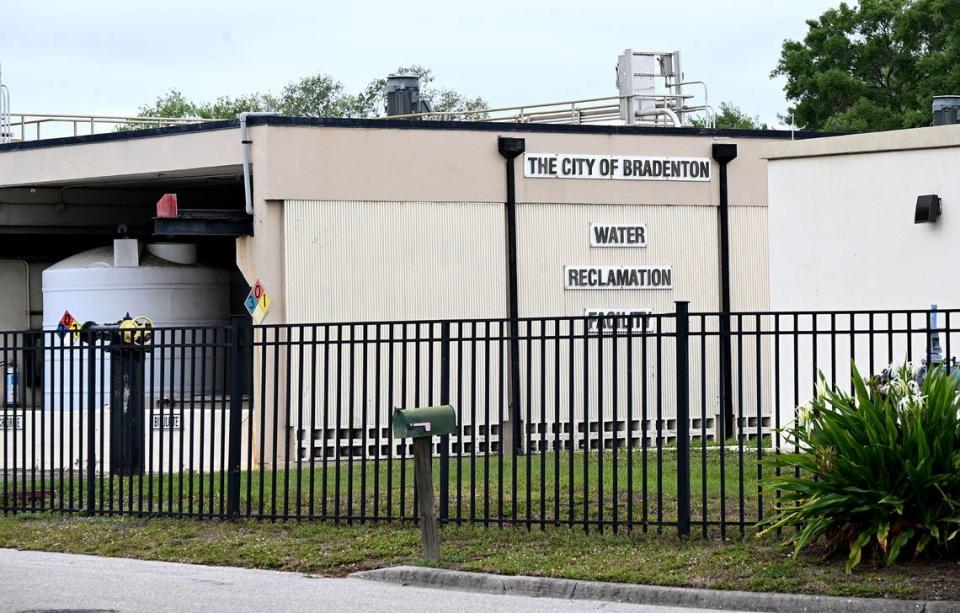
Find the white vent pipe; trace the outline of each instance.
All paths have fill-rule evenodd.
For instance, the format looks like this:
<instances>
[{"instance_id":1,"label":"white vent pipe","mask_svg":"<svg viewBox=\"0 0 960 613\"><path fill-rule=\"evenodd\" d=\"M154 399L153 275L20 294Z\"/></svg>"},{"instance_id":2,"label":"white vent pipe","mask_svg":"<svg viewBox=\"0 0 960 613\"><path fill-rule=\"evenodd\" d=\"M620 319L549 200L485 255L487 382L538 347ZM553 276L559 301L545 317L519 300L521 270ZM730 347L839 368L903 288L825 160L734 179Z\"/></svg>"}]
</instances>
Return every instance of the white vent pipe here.
<instances>
[{"instance_id":1,"label":"white vent pipe","mask_svg":"<svg viewBox=\"0 0 960 613\"><path fill-rule=\"evenodd\" d=\"M636 111L635 116L638 118L654 116L665 115L670 119L674 127L681 127L681 123L678 116L672 109L666 108L655 108L651 109L641 110Z\"/></svg>"}]
</instances>

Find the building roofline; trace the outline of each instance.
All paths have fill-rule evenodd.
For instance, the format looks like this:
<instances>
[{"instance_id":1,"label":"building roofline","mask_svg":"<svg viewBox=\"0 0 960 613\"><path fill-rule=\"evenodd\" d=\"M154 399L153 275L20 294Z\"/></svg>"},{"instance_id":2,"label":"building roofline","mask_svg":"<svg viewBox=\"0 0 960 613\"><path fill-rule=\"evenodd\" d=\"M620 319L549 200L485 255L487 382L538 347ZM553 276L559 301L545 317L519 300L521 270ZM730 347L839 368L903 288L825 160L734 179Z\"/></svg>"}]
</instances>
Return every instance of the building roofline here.
<instances>
[{"instance_id":1,"label":"building roofline","mask_svg":"<svg viewBox=\"0 0 960 613\"><path fill-rule=\"evenodd\" d=\"M721 129L686 127L680 128L643 126L550 124L483 121L442 121L436 120L320 118L275 116L250 116L246 122L251 125L332 127L379 129L406 129L538 133L654 135L727 137L773 139L803 139L816 138L836 134L800 131Z\"/></svg>"},{"instance_id":2,"label":"building roofline","mask_svg":"<svg viewBox=\"0 0 960 613\"><path fill-rule=\"evenodd\" d=\"M772 161L805 158L865 154L959 147L960 143L960 125L946 125L854 134L839 135L833 138L824 138L788 147L781 143L769 145L767 153L761 157Z\"/></svg>"},{"instance_id":3,"label":"building roofline","mask_svg":"<svg viewBox=\"0 0 960 613\"><path fill-rule=\"evenodd\" d=\"M377 129L404 129L528 133L643 135L798 140L832 136L836 134L802 131L768 130L719 129L688 127L613 126L523 123L479 121L453 121L385 119L289 117L288 116L248 116L248 125ZM183 125L9 143L0 145L0 153L16 151L129 140L134 140L208 131L239 128L239 119L230 119Z\"/></svg>"}]
</instances>

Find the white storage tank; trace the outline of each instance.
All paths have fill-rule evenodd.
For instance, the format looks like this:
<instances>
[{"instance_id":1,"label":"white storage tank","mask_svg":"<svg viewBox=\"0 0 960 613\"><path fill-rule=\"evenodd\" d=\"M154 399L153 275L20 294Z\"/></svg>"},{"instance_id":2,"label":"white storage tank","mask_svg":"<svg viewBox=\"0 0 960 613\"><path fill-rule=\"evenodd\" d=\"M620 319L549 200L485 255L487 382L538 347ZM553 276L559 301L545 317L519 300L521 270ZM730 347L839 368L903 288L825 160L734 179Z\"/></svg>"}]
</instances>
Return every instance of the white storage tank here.
<instances>
[{"instance_id":1,"label":"white storage tank","mask_svg":"<svg viewBox=\"0 0 960 613\"><path fill-rule=\"evenodd\" d=\"M54 332L66 310L79 322L115 323L127 315L149 317L157 328L170 327L187 329L163 332L164 351L157 347L148 355L145 382L148 404L152 396L155 405L163 399L179 401L190 395L210 395L222 388L223 351L194 349L189 345L203 341L203 331L190 329L229 326L229 275L227 271L197 264L197 245L178 243L155 243L144 245L133 239L121 239L108 246L79 253L47 268L42 275L43 329ZM81 345L68 334L61 340L49 332L45 337L45 400L48 409L75 409L85 406L86 399L80 397L79 365ZM97 398L109 405L109 389L101 390L101 384L109 386L109 354L98 348L97 357L105 364L103 378L98 375ZM223 331L206 330L206 343L224 342ZM155 332L155 346L161 341L159 332ZM161 365L163 369L163 386L160 390Z\"/></svg>"}]
</instances>

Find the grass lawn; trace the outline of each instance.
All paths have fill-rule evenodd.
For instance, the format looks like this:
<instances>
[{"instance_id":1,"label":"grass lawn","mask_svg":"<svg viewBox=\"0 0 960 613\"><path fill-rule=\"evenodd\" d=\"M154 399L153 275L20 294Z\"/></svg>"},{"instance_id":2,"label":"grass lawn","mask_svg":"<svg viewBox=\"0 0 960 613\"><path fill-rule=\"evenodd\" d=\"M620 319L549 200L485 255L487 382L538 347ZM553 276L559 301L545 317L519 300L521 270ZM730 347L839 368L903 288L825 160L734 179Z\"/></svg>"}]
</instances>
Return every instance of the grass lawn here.
<instances>
[{"instance_id":1,"label":"grass lawn","mask_svg":"<svg viewBox=\"0 0 960 613\"><path fill-rule=\"evenodd\" d=\"M842 560L825 561L814 552L794 558L773 542L748 538L734 543L695 538L683 543L670 535L590 533L564 527L539 530L447 526L441 532L443 567L475 571L662 585L853 596L936 599L960 599L960 563L943 561L911 561L888 568L866 562L849 575L844 574ZM189 519L88 518L52 515L23 515L0 517L0 547L4 547L207 564L252 567L339 576L355 571L400 564L421 564L418 529L406 523L350 526L321 522L273 522L249 520L230 522Z\"/></svg>"},{"instance_id":2,"label":"grass lawn","mask_svg":"<svg viewBox=\"0 0 960 613\"><path fill-rule=\"evenodd\" d=\"M451 457L449 467L449 518L453 520L497 523L500 517L507 523L562 524L605 523L672 530L677 517L677 469L675 448L651 448L602 452L561 451L510 458L488 457ZM316 459L312 471L308 460L289 470L241 472L241 514L252 516L372 518L377 517L410 518L415 515L412 459L401 460L325 462ZM774 492L759 492L757 450L745 448L742 463L736 449L691 448L691 510L694 531L702 534L705 520L710 534L719 535L718 521L731 522L727 534L739 531L739 521L747 531L762 510L765 516L773 512ZM122 509L144 514L169 513L219 513L225 501L223 473L168 473L159 476L155 473L142 477L103 477L96 480L97 509L111 511ZM79 473L61 481L32 484L29 473L26 483L17 484L20 489L54 491L55 507L81 511L84 492ZM440 491L439 460L434 459L434 491Z\"/></svg>"}]
</instances>

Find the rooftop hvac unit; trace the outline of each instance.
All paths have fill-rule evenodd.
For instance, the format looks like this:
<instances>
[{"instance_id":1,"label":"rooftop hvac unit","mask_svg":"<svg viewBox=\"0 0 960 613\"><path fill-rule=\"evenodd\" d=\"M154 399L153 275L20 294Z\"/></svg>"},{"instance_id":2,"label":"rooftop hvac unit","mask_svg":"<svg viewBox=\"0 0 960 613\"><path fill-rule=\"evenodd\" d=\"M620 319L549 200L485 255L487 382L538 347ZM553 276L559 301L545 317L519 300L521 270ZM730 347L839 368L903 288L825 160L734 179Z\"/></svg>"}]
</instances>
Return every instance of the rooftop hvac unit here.
<instances>
[{"instance_id":1,"label":"rooftop hvac unit","mask_svg":"<svg viewBox=\"0 0 960 613\"><path fill-rule=\"evenodd\" d=\"M655 57L653 53L638 52L628 49L618 58L617 73L617 84L621 98L621 119L628 124L633 124L638 111L644 111L654 108L655 104L653 97L656 93L655 78Z\"/></svg>"},{"instance_id":2,"label":"rooftop hvac unit","mask_svg":"<svg viewBox=\"0 0 960 613\"><path fill-rule=\"evenodd\" d=\"M388 77L385 90L386 106L386 114L390 116L405 115L429 112L430 110L428 103L420 98L419 78L415 76L396 75Z\"/></svg>"},{"instance_id":3,"label":"rooftop hvac unit","mask_svg":"<svg viewBox=\"0 0 960 613\"><path fill-rule=\"evenodd\" d=\"M643 51L628 49L618 57L617 70L617 82L620 98L620 118L628 125L633 125L643 118L653 118L654 123L658 123L658 117L665 116L676 126L682 125L682 116L684 108L683 81L679 51L669 52ZM667 91L663 94L657 94L656 83L657 78L662 79Z\"/></svg>"},{"instance_id":4,"label":"rooftop hvac unit","mask_svg":"<svg viewBox=\"0 0 960 613\"><path fill-rule=\"evenodd\" d=\"M950 125L960 123L960 96L954 95L934 96L932 105L933 111L933 126Z\"/></svg>"}]
</instances>

